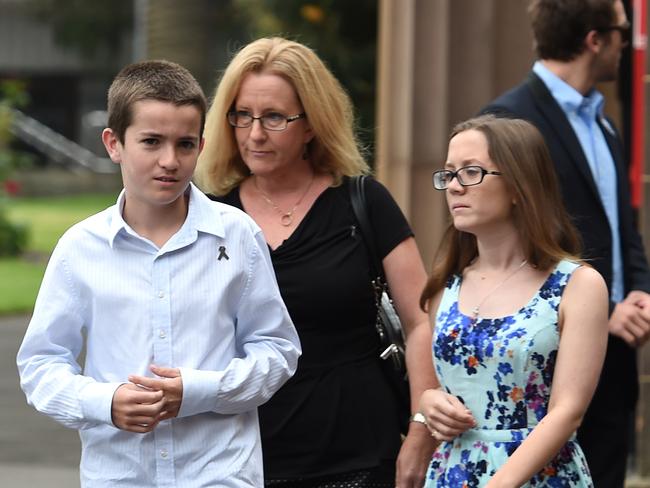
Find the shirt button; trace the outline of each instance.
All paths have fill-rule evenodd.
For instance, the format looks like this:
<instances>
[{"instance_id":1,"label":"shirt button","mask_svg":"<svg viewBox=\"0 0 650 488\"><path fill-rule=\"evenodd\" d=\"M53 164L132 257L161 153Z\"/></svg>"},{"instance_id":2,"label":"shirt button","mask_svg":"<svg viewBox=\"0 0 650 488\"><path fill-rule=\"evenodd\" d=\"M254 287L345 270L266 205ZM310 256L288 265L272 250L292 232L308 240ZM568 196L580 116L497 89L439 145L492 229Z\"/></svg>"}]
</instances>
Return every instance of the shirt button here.
<instances>
[{"instance_id":1,"label":"shirt button","mask_svg":"<svg viewBox=\"0 0 650 488\"><path fill-rule=\"evenodd\" d=\"M166 337L166 333L165 330L161 329L159 332L159 338L163 339Z\"/></svg>"},{"instance_id":2,"label":"shirt button","mask_svg":"<svg viewBox=\"0 0 650 488\"><path fill-rule=\"evenodd\" d=\"M160 298L164 298L165 294L164 291L159 291L158 296Z\"/></svg>"},{"instance_id":3,"label":"shirt button","mask_svg":"<svg viewBox=\"0 0 650 488\"><path fill-rule=\"evenodd\" d=\"M168 451L166 449L162 449L160 452L161 457L165 459L168 457Z\"/></svg>"}]
</instances>

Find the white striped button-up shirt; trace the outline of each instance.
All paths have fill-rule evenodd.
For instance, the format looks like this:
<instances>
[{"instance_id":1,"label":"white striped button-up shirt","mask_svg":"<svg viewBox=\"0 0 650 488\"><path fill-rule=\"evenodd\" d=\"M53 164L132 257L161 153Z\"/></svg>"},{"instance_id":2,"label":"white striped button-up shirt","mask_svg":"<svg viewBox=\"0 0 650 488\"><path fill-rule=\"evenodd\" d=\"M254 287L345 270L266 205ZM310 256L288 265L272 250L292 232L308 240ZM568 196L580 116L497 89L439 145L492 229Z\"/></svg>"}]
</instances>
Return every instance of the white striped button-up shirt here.
<instances>
[{"instance_id":1,"label":"white striped button-up shirt","mask_svg":"<svg viewBox=\"0 0 650 488\"><path fill-rule=\"evenodd\" d=\"M258 226L240 210L209 200L191 185L188 214L182 228L160 249L134 232L122 218L123 192L114 206L70 228L59 241L47 267L36 306L17 359L22 385L29 403L66 426L79 429L82 445L80 472L83 487L263 487L261 447L256 407L265 402L295 371L300 351L298 336L279 293L267 246ZM151 433L139 434L116 429L111 420L112 394L132 374L151 376L150 364L180 368L183 385L182 404L177 418L163 421ZM85 346L86 353L83 367L76 361Z\"/></svg>"}]
</instances>

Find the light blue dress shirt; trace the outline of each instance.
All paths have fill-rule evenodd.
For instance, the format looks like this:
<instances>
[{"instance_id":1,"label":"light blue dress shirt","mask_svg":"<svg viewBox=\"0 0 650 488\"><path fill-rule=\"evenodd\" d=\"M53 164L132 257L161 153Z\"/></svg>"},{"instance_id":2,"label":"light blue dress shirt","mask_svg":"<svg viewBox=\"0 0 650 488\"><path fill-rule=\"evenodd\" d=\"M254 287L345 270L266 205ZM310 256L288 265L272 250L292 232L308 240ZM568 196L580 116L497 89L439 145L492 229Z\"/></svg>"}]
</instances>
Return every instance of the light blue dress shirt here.
<instances>
[{"instance_id":1,"label":"light blue dress shirt","mask_svg":"<svg viewBox=\"0 0 650 488\"><path fill-rule=\"evenodd\" d=\"M266 242L258 226L246 214L233 207L211 201L191 184L187 218L179 231L160 249L150 241L137 235L122 218L124 191L116 205L71 227L61 238L49 262L30 323L17 357L22 387L30 404L68 427L79 429L82 445L80 472L82 487L263 487L263 471L257 409L295 372L300 351L299 339L279 293ZM139 434L116 429L110 420L113 392L132 374L152 376L149 364L181 368L183 395L179 417L161 422L151 433ZM83 369L76 361L85 344L86 354Z\"/></svg>"},{"instance_id":2,"label":"light blue dress shirt","mask_svg":"<svg viewBox=\"0 0 650 488\"><path fill-rule=\"evenodd\" d=\"M624 283L618 212L617 177L615 163L604 135L598 121L614 136L615 132L603 115L604 98L601 93L594 89L586 96L584 96L545 67L541 62L537 61L534 65L533 70L543 81L567 117L579 141L590 168L609 222L612 239L612 283L610 293L611 301L618 303L624 299Z\"/></svg>"}]
</instances>

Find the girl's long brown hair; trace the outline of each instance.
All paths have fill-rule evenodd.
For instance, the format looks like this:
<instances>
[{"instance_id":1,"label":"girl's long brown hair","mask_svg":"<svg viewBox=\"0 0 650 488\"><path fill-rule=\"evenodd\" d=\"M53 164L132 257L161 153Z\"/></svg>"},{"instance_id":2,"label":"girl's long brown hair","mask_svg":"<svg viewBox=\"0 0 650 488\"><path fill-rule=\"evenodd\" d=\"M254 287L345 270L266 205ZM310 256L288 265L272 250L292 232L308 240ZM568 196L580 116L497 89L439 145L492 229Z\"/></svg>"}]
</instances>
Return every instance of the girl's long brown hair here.
<instances>
[{"instance_id":1,"label":"girl's long brown hair","mask_svg":"<svg viewBox=\"0 0 650 488\"><path fill-rule=\"evenodd\" d=\"M563 204L556 175L548 149L540 132L529 122L518 119L498 118L492 115L484 115L460 123L452 130L449 140L464 131L476 130L482 133L487 140L489 156L502 174L507 187L514 196L516 203L513 209L514 222L520 238L527 262L539 269L547 270L563 259L577 260L581 250L581 242L577 231L571 222ZM435 258L430 276L420 297L420 307L427 312L429 302L445 285L450 276L461 273L477 256L477 245L475 235L457 230L451 222L443 237Z\"/></svg>"}]
</instances>

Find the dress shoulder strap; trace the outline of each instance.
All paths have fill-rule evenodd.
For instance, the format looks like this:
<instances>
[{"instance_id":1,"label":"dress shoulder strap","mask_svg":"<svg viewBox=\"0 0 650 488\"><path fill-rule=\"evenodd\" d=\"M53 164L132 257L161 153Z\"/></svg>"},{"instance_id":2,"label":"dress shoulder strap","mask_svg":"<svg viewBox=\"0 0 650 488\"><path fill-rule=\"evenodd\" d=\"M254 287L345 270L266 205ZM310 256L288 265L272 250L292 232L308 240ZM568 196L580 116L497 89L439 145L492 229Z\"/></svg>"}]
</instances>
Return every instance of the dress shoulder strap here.
<instances>
[{"instance_id":1,"label":"dress shoulder strap","mask_svg":"<svg viewBox=\"0 0 650 488\"><path fill-rule=\"evenodd\" d=\"M558 270L563 273L566 273L569 277L577 269L583 265L580 263L566 259L559 262L556 266L556 270Z\"/></svg>"},{"instance_id":2,"label":"dress shoulder strap","mask_svg":"<svg viewBox=\"0 0 650 488\"><path fill-rule=\"evenodd\" d=\"M539 291L539 296L552 304L556 310L558 306L565 288L573 272L581 266L581 264L576 262L565 259L559 262L549 276Z\"/></svg>"},{"instance_id":3,"label":"dress shoulder strap","mask_svg":"<svg viewBox=\"0 0 650 488\"><path fill-rule=\"evenodd\" d=\"M452 275L447 281L445 285L440 303L436 314L436 318L441 313L448 312L458 301L461 279L460 275Z\"/></svg>"}]
</instances>

